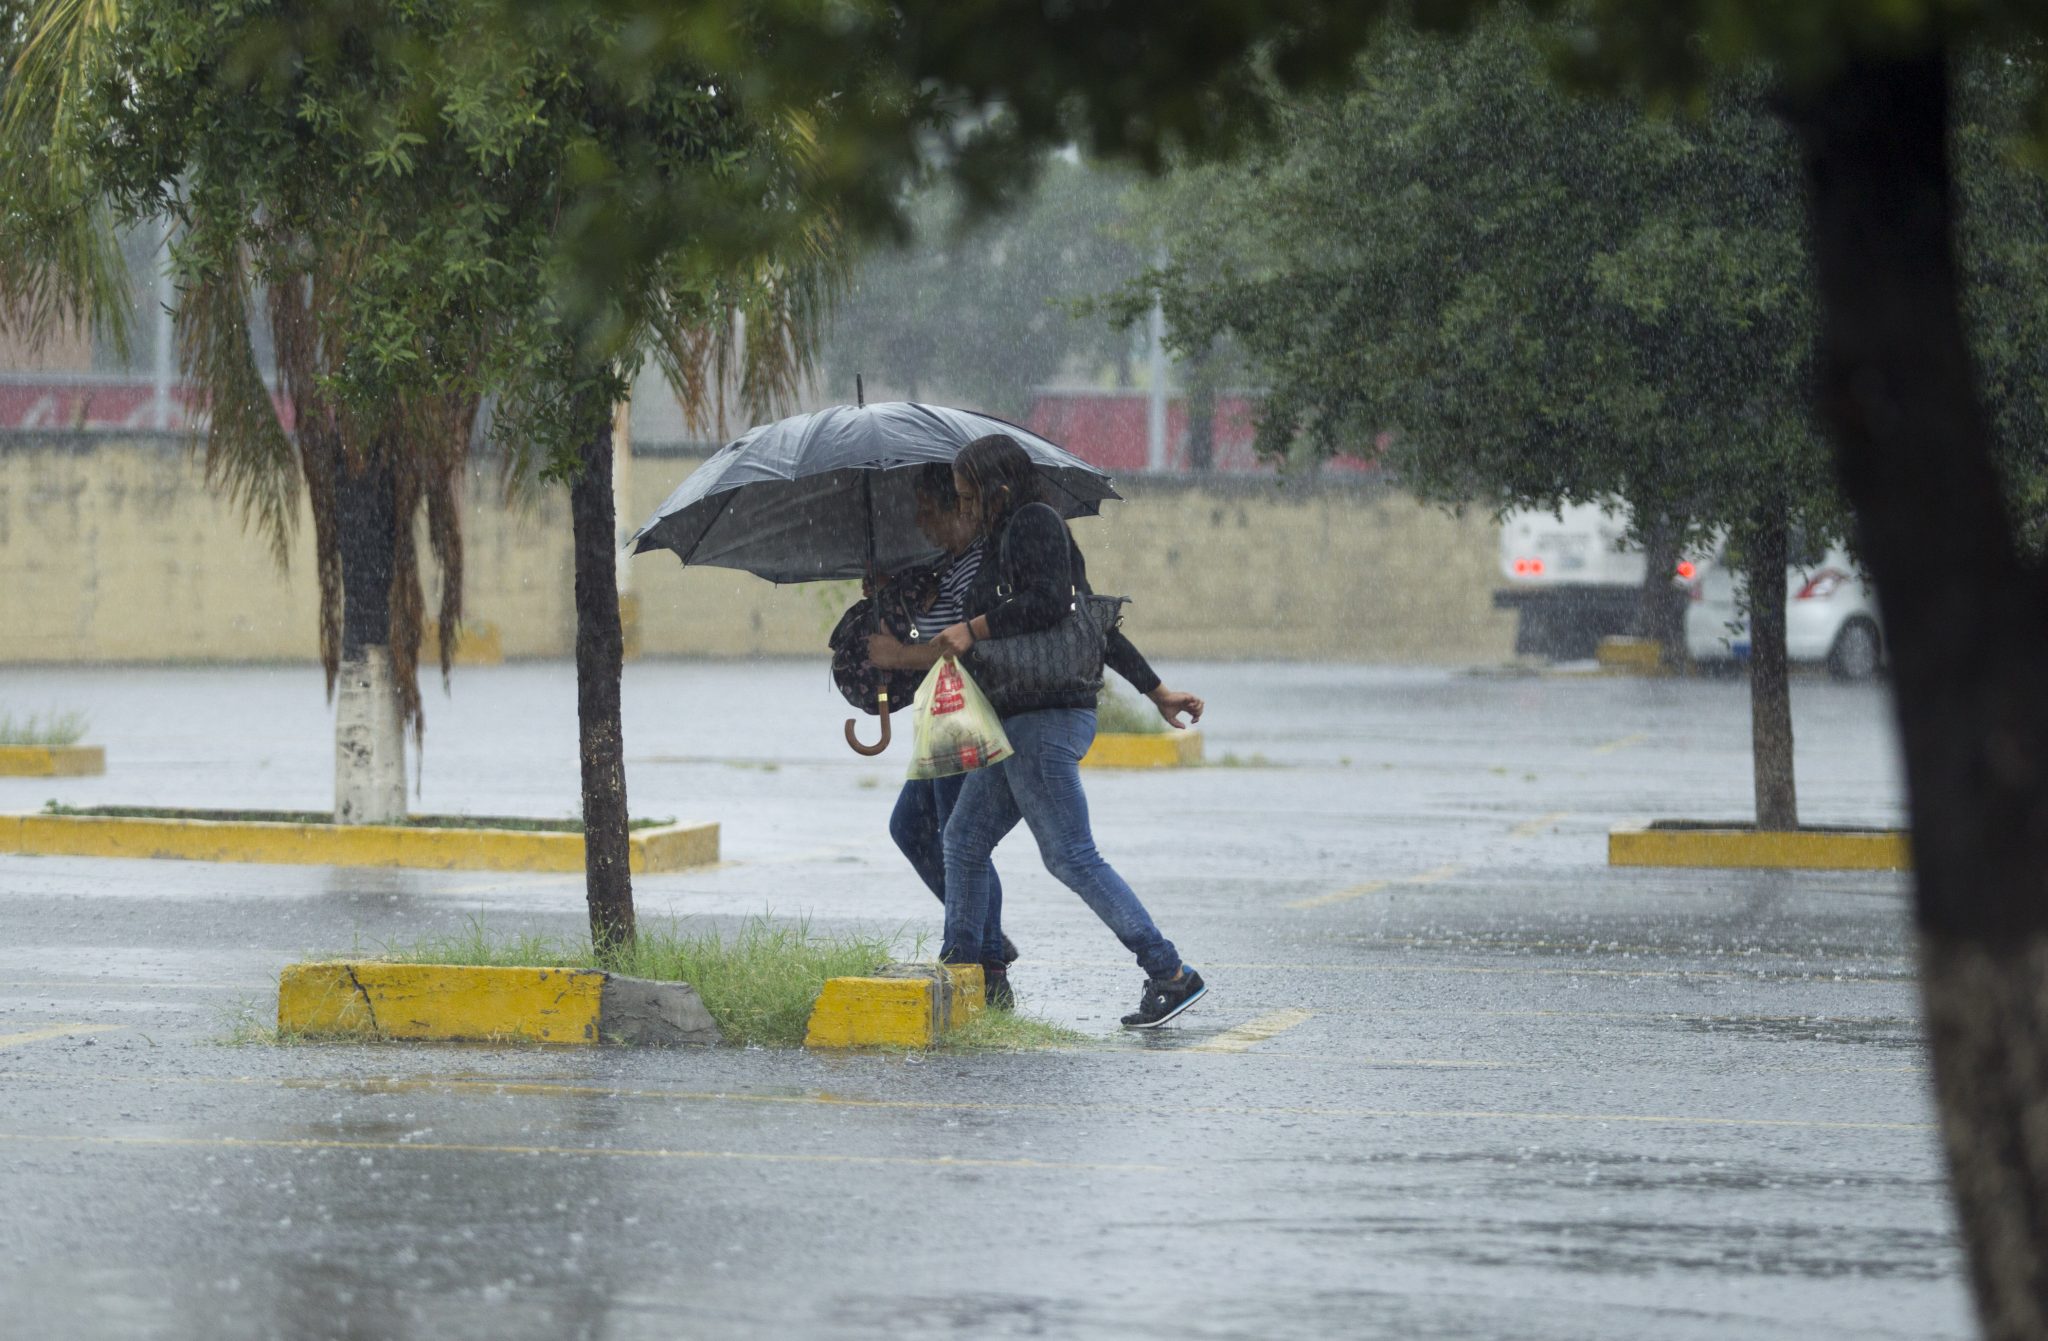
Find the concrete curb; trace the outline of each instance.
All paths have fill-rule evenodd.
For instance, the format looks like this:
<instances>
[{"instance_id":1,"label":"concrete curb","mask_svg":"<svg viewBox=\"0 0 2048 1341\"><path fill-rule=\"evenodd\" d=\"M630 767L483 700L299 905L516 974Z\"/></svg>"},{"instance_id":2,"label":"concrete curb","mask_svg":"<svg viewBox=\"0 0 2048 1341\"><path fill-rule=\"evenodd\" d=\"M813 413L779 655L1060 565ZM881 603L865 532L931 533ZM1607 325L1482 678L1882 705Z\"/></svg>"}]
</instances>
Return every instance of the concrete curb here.
<instances>
[{"instance_id":1,"label":"concrete curb","mask_svg":"<svg viewBox=\"0 0 2048 1341\"><path fill-rule=\"evenodd\" d=\"M1154 733L1100 733L1081 761L1082 767L1140 769L1197 765L1203 761L1203 743L1198 729Z\"/></svg>"},{"instance_id":2,"label":"concrete curb","mask_svg":"<svg viewBox=\"0 0 2048 1341\"><path fill-rule=\"evenodd\" d=\"M980 1014L984 1008L984 976L980 965L890 964L868 977L844 977L827 980L813 1008L804 1044L808 1048L886 1047L919 1049L934 1046L951 1030Z\"/></svg>"},{"instance_id":3,"label":"concrete curb","mask_svg":"<svg viewBox=\"0 0 2048 1341\"><path fill-rule=\"evenodd\" d=\"M296 964L280 974L278 1026L282 1033L430 1041L519 1041L552 1044L616 1043L643 1046L716 1044L721 1032L690 985L622 977L596 970L442 965L355 961Z\"/></svg>"},{"instance_id":4,"label":"concrete curb","mask_svg":"<svg viewBox=\"0 0 2048 1341\"><path fill-rule=\"evenodd\" d=\"M1841 870L1911 870L1912 864L1908 835L1896 830L1808 829L1788 832L1760 832L1748 825L1714 825L1683 821L1662 821L1643 826L1618 826L1610 831L1608 857L1611 866Z\"/></svg>"},{"instance_id":5,"label":"concrete curb","mask_svg":"<svg viewBox=\"0 0 2048 1341\"><path fill-rule=\"evenodd\" d=\"M105 769L105 751L101 746L13 746L0 746L0 776L13 777L83 776L104 774Z\"/></svg>"},{"instance_id":6,"label":"concrete curb","mask_svg":"<svg viewBox=\"0 0 2048 1341\"><path fill-rule=\"evenodd\" d=\"M0 853L319 865L571 873L584 871L584 846L581 834L524 831L190 819L168 819L0 813ZM686 823L634 831L630 838L630 870L637 874L660 873L717 863L721 833L717 823Z\"/></svg>"}]
</instances>

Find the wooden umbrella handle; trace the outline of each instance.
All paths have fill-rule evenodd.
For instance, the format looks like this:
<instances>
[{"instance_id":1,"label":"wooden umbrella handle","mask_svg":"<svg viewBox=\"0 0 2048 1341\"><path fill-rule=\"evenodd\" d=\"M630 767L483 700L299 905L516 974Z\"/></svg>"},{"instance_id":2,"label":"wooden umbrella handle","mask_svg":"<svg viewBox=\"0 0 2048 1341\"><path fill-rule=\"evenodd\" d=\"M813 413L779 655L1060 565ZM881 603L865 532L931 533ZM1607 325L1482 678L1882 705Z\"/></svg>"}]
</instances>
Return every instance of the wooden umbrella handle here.
<instances>
[{"instance_id":1,"label":"wooden umbrella handle","mask_svg":"<svg viewBox=\"0 0 2048 1341\"><path fill-rule=\"evenodd\" d=\"M858 754L871 757L878 755L886 750L892 739L889 702L887 691L879 693L877 699L880 721L880 738L872 747L862 744L856 734L856 719L848 719L845 724L845 737L849 746Z\"/></svg>"}]
</instances>

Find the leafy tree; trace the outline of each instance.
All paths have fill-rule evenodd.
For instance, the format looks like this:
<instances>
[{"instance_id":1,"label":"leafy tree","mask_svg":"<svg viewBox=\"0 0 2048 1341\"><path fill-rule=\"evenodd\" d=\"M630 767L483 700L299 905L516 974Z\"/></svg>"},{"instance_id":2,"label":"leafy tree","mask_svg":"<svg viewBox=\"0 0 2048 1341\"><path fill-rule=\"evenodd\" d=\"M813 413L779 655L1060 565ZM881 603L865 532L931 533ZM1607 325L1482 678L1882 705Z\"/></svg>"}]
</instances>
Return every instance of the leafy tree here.
<instances>
[{"instance_id":1,"label":"leafy tree","mask_svg":"<svg viewBox=\"0 0 2048 1341\"><path fill-rule=\"evenodd\" d=\"M1654 120L1623 106L1574 100L1553 88L1528 24L1503 17L1452 43L1389 28L1345 93L1281 104L1281 152L1248 163L1194 169L1165 192L1170 265L1124 299L1127 310L1161 292L1178 341L1196 347L1228 332L1258 364L1268 390L1258 431L1269 453L1367 454L1382 430L1394 430L1383 460L1425 499L1497 510L1623 498L1653 551L1651 584L1667 592L1680 540L1703 531L1726 532L1768 579L1753 586L1758 823L1776 829L1796 826L1782 584L1788 524L1825 536L1841 516L1818 440L1805 426L1802 376L1810 358L1811 307L1796 279L1801 259L1791 145L1756 96L1721 89L1709 115L1691 123Z\"/></svg>"},{"instance_id":2,"label":"leafy tree","mask_svg":"<svg viewBox=\"0 0 2048 1341\"><path fill-rule=\"evenodd\" d=\"M521 463L569 484L577 563L579 705L593 940L607 951L633 935L618 697L620 638L615 599L609 426L638 350L649 343L690 406L709 413L730 389L756 411L801 375L835 261L829 219L800 198L802 127L759 123L698 69L667 65L622 84L608 73L619 30L601 17L536 13L516 32L465 1L306 13L285 5L132 0L80 52L53 155L67 170L43 184L73 189L125 220L166 212L179 219L180 323L188 370L209 398L208 464L283 547L304 482L318 532L327 664L389 639L404 705L418 721L412 665L421 623L413 528L422 503L443 573L443 658L459 601L460 553L452 493L482 396L497 397L496 427ZM603 292L562 284L552 261L563 230L593 212L632 210L647 186L691 197L706 223L616 268ZM251 334L252 302L260 286L294 420L288 433L259 374Z\"/></svg>"}]
</instances>

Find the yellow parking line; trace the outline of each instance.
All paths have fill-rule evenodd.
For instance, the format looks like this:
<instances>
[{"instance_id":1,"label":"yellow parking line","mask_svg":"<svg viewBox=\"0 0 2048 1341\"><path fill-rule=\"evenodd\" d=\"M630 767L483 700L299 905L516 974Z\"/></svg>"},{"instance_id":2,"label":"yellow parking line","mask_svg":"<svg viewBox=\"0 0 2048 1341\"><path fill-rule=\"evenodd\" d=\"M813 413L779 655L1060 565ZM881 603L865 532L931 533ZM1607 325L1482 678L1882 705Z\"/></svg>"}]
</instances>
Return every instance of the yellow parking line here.
<instances>
[{"instance_id":1,"label":"yellow parking line","mask_svg":"<svg viewBox=\"0 0 2048 1341\"><path fill-rule=\"evenodd\" d=\"M1594 747L1592 752L1599 755L1607 755L1643 742L1647 739L1646 733L1634 733Z\"/></svg>"},{"instance_id":2,"label":"yellow parking line","mask_svg":"<svg viewBox=\"0 0 2048 1341\"><path fill-rule=\"evenodd\" d=\"M1256 1044L1296 1027L1310 1018L1313 1012L1302 1008L1287 1008L1267 1013L1212 1037L1182 1051L1218 1053L1242 1053Z\"/></svg>"},{"instance_id":3,"label":"yellow parking line","mask_svg":"<svg viewBox=\"0 0 2048 1341\"><path fill-rule=\"evenodd\" d=\"M0 1141L131 1147L373 1151L727 1161L797 1164L850 1164L903 1167L957 1167L1038 1170L1168 1172L1169 1166L1137 1163L1102 1163L940 1156L933 1157L779 1153L689 1149L593 1147L291 1138L189 1137L0 1133Z\"/></svg>"},{"instance_id":4,"label":"yellow parking line","mask_svg":"<svg viewBox=\"0 0 2048 1341\"><path fill-rule=\"evenodd\" d=\"M1415 875L1368 882L1344 890L1287 903L1284 907L1297 910L1313 909L1347 901L1396 885L1413 886L1433 884L1452 877L1464 869L1463 864L1448 864Z\"/></svg>"},{"instance_id":5,"label":"yellow parking line","mask_svg":"<svg viewBox=\"0 0 2048 1341\"><path fill-rule=\"evenodd\" d=\"M1519 838L1533 837L1548 827L1568 817L1571 812L1552 812L1516 825L1510 829L1510 835Z\"/></svg>"},{"instance_id":6,"label":"yellow parking line","mask_svg":"<svg viewBox=\"0 0 2048 1341\"><path fill-rule=\"evenodd\" d=\"M70 1036L100 1033L120 1029L123 1025L74 1022L54 1025L22 1032L0 1035L0 1048L11 1047Z\"/></svg>"},{"instance_id":7,"label":"yellow parking line","mask_svg":"<svg viewBox=\"0 0 2048 1341\"><path fill-rule=\"evenodd\" d=\"M122 1076L43 1073L38 1079L53 1081L242 1085L320 1091L345 1090L369 1095L430 1092L556 1098L648 1099L672 1104L684 1102L906 1111L1074 1114L1153 1113L1155 1105L1090 1102L1062 1103L949 1100L890 1100L830 1094L761 1094L622 1088L535 1081L494 1082L423 1079L309 1081L255 1077ZM1579 1113L1550 1110L1352 1108L1304 1105L1188 1105L1177 1111L1210 1116L1497 1120L1839 1130L1932 1131L1932 1123L1658 1114ZM1073 1169L1153 1169L1161 1166L1134 1164L1087 1164L1046 1161L914 1157L750 1154L734 1152L662 1151L329 1140L240 1140L236 1138L165 1138L160 1144L239 1144L285 1148L346 1148L589 1155L623 1155L916 1165L969 1165ZM1 1140L68 1140L65 1136L0 1133ZM76 1138L148 1145L152 1138ZM33 1073L0 1071L0 1079L27 1079Z\"/></svg>"}]
</instances>

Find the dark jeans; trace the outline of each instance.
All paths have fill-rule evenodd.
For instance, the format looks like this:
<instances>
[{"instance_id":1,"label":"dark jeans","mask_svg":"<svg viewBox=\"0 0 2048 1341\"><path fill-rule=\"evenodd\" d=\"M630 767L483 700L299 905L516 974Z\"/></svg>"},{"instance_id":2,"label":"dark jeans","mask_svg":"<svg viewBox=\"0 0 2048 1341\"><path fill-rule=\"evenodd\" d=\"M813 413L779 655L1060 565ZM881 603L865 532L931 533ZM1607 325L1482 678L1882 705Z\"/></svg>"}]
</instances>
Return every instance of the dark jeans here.
<instances>
[{"instance_id":1,"label":"dark jeans","mask_svg":"<svg viewBox=\"0 0 2048 1341\"><path fill-rule=\"evenodd\" d=\"M1176 948L1161 935L1135 893L1096 851L1078 768L1095 735L1096 717L1092 709L1050 709L1007 716L1002 723L1015 752L1007 761L968 773L945 827L946 923L940 958L946 962L1001 964L999 904L991 856L998 842L1022 820L1029 826L1048 871L1079 895L1134 955L1149 977L1170 980L1182 966Z\"/></svg>"},{"instance_id":2,"label":"dark jeans","mask_svg":"<svg viewBox=\"0 0 2048 1341\"><path fill-rule=\"evenodd\" d=\"M888 824L891 837L928 888L941 902L945 902L945 865L942 835L969 773L939 778L907 781L901 790ZM991 865L989 874L990 890L987 917L999 946L1001 942L1001 885ZM1002 963L1000 953L991 963Z\"/></svg>"}]
</instances>

